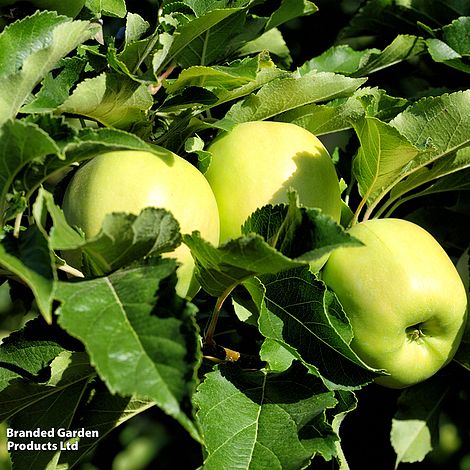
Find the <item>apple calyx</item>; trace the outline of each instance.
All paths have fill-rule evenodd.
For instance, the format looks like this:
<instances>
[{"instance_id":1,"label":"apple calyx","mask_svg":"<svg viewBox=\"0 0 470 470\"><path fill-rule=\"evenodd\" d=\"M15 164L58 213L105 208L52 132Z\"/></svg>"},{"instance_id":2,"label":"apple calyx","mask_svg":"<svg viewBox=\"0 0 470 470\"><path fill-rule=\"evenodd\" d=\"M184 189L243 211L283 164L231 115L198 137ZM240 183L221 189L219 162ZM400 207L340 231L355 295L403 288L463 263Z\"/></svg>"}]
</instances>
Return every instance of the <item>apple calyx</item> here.
<instances>
[{"instance_id":1,"label":"apple calyx","mask_svg":"<svg viewBox=\"0 0 470 470\"><path fill-rule=\"evenodd\" d=\"M419 344L422 344L424 336L425 337L426 336L422 329L422 323L418 323L409 327L405 330L409 341L411 342L415 342Z\"/></svg>"}]
</instances>

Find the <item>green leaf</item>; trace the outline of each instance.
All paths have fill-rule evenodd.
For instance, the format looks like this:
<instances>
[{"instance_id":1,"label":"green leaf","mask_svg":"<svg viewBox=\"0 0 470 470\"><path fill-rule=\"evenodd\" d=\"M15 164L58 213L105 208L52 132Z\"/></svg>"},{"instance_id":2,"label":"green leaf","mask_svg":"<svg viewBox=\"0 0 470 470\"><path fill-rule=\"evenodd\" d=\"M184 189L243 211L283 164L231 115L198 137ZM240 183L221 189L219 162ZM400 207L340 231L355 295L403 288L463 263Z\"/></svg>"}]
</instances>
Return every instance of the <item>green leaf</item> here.
<instances>
[{"instance_id":1,"label":"green leaf","mask_svg":"<svg viewBox=\"0 0 470 470\"><path fill-rule=\"evenodd\" d=\"M6 121L0 129L0 156L3 162L0 174L0 215L4 220L6 205L6 196L20 170L26 165L34 161L39 163L49 154L59 155L60 151L55 142L43 131L38 126L20 121Z\"/></svg>"},{"instance_id":2,"label":"green leaf","mask_svg":"<svg viewBox=\"0 0 470 470\"><path fill-rule=\"evenodd\" d=\"M441 95L441 96L422 99L399 114L389 123L402 135L421 152L397 173L393 186L395 186L390 198L378 214L382 213L398 199L404 196L406 192L433 181L438 178L469 168L469 154L466 148L470 146L470 90Z\"/></svg>"},{"instance_id":3,"label":"green leaf","mask_svg":"<svg viewBox=\"0 0 470 470\"><path fill-rule=\"evenodd\" d=\"M396 64L403 61L412 59L423 52L425 49L425 44L422 38L411 35L398 35L381 53L377 54L372 53L372 54L368 56L366 62L361 64L361 66L354 74L354 76L365 76Z\"/></svg>"},{"instance_id":4,"label":"green leaf","mask_svg":"<svg viewBox=\"0 0 470 470\"><path fill-rule=\"evenodd\" d=\"M223 9L215 9L206 13L202 16L198 17L187 23L181 24L176 30L173 41L169 47L164 60L158 69L163 69L175 61L182 67L188 67L194 65L205 65L211 63L216 57L225 56L228 44L226 40L230 35L230 31L234 29L239 30L243 27L244 21L244 15L240 16L235 14L243 11L243 8L227 8ZM209 48L209 42L214 46Z\"/></svg>"},{"instance_id":5,"label":"green leaf","mask_svg":"<svg viewBox=\"0 0 470 470\"><path fill-rule=\"evenodd\" d=\"M353 161L353 171L359 185L360 194L367 203L369 213L383 197L387 194L403 173L405 167L419 154L419 150L394 127L375 118L367 117L355 124L355 129L361 144L358 152Z\"/></svg>"},{"instance_id":6,"label":"green leaf","mask_svg":"<svg viewBox=\"0 0 470 470\"><path fill-rule=\"evenodd\" d=\"M68 469L75 465L83 458L85 454L91 451L98 445L105 441L111 431L125 423L130 419L154 406L154 402L136 397L128 398L117 396L112 394L104 387L102 383L98 383L97 387L92 389L89 400L84 404L82 404L76 414L77 424L86 430L98 432L99 437L79 438L79 449L72 452L63 452L60 457L59 461L59 465L66 465Z\"/></svg>"},{"instance_id":7,"label":"green leaf","mask_svg":"<svg viewBox=\"0 0 470 470\"><path fill-rule=\"evenodd\" d=\"M461 55L442 40L436 38L432 38L427 40L426 45L427 43L428 50L433 60L437 62L443 63L458 70L468 73L470 73L470 66L463 61Z\"/></svg>"},{"instance_id":8,"label":"green leaf","mask_svg":"<svg viewBox=\"0 0 470 470\"><path fill-rule=\"evenodd\" d=\"M125 45L128 45L139 40L146 31L147 31L150 26L149 22L137 14L129 12L126 17L125 40Z\"/></svg>"},{"instance_id":9,"label":"green leaf","mask_svg":"<svg viewBox=\"0 0 470 470\"><path fill-rule=\"evenodd\" d=\"M337 99L325 104L309 104L283 113L276 117L276 120L284 122L291 122L305 128L317 136L352 128L354 123L361 120L364 116L375 117L383 121L388 121L394 117L405 108L407 101L402 98L397 98L387 95L385 91L377 88L361 87L349 97Z\"/></svg>"},{"instance_id":10,"label":"green leaf","mask_svg":"<svg viewBox=\"0 0 470 470\"><path fill-rule=\"evenodd\" d=\"M198 232L194 232L190 235L183 235L183 242L190 247L196 266L195 273L202 287L211 295L217 297L232 289L238 284L251 277L270 272L275 272L304 264L296 261L291 260L280 253L266 243L261 236L255 234L228 241L217 248L201 238Z\"/></svg>"},{"instance_id":11,"label":"green leaf","mask_svg":"<svg viewBox=\"0 0 470 470\"><path fill-rule=\"evenodd\" d=\"M52 319L52 305L56 280L56 276L55 265L53 257L49 250L48 243L44 236L34 224L25 231L20 232L19 239L7 234L0 243L0 265L21 279L30 288L33 293L40 311L49 324Z\"/></svg>"},{"instance_id":12,"label":"green leaf","mask_svg":"<svg viewBox=\"0 0 470 470\"><path fill-rule=\"evenodd\" d=\"M178 420L193 437L198 439L198 433L191 420L189 402L194 385L194 372L200 357L196 328L194 322L194 307L176 296L174 292L176 266L173 260L154 260L117 271L106 277L69 283L62 282L57 287L56 298L62 303L58 311L60 324L68 333L82 341L99 375L111 392L126 396L136 395L153 401L168 414Z\"/></svg>"},{"instance_id":13,"label":"green leaf","mask_svg":"<svg viewBox=\"0 0 470 470\"><path fill-rule=\"evenodd\" d=\"M396 201L394 205L389 209L388 213L392 212L401 204L417 197L449 191L466 190L470 189L470 183L469 179L470 171L470 146L459 150L454 154L441 158L436 164L430 167L423 167L395 186L390 193L390 201ZM423 188L417 192L411 192L418 188Z\"/></svg>"},{"instance_id":14,"label":"green leaf","mask_svg":"<svg viewBox=\"0 0 470 470\"><path fill-rule=\"evenodd\" d=\"M283 372L290 368L293 362L297 358L288 349L278 342L267 337L264 341L260 350L260 359L266 362L269 366L269 370L275 372Z\"/></svg>"},{"instance_id":15,"label":"green leaf","mask_svg":"<svg viewBox=\"0 0 470 470\"><path fill-rule=\"evenodd\" d=\"M326 389L318 379L306 373L304 368L297 364L283 374L269 374L263 371L242 371L235 366L222 367L207 374L203 383L199 386L195 401L198 408L197 419L202 430L207 453L203 467L207 470L225 468L228 462L240 469L258 468L289 469L304 468L313 456L312 448L307 451L303 444L302 438L303 431L309 429L309 424L317 418L324 421L324 411L336 404L333 394ZM326 438L329 436L319 436L319 441Z\"/></svg>"},{"instance_id":16,"label":"green leaf","mask_svg":"<svg viewBox=\"0 0 470 470\"><path fill-rule=\"evenodd\" d=\"M101 15L115 17L123 18L126 14L127 11L126 8L125 0L86 0L86 8L95 14L101 16Z\"/></svg>"},{"instance_id":17,"label":"green leaf","mask_svg":"<svg viewBox=\"0 0 470 470\"><path fill-rule=\"evenodd\" d=\"M280 7L271 15L265 29L271 29L298 17L312 14L318 11L318 7L313 2L306 0L282 0Z\"/></svg>"},{"instance_id":18,"label":"green leaf","mask_svg":"<svg viewBox=\"0 0 470 470\"><path fill-rule=\"evenodd\" d=\"M320 55L308 61L300 68L300 72L304 74L314 70L321 72L331 72L360 77L366 76L378 71L414 57L421 53L425 50L425 44L422 38L411 35L398 35L388 46L381 51L375 48L365 49L358 52L348 45L342 45L334 46L328 49Z\"/></svg>"},{"instance_id":19,"label":"green leaf","mask_svg":"<svg viewBox=\"0 0 470 470\"><path fill-rule=\"evenodd\" d=\"M449 389L448 381L437 375L427 381L407 389L402 393L398 401L398 410L392 421L391 442L397 455L396 464L420 462L432 449L438 440L440 406Z\"/></svg>"},{"instance_id":20,"label":"green leaf","mask_svg":"<svg viewBox=\"0 0 470 470\"><path fill-rule=\"evenodd\" d=\"M242 122L268 119L285 112L308 104L326 101L351 94L361 85L365 82L365 79L356 79L328 73L317 73L313 72L298 78L283 78L271 81L263 86L258 92L233 105L224 118L236 122Z\"/></svg>"},{"instance_id":21,"label":"green leaf","mask_svg":"<svg viewBox=\"0 0 470 470\"><path fill-rule=\"evenodd\" d=\"M89 368L86 356L82 353L74 353L64 352L54 360L51 366L52 373L51 380L45 385L14 383L7 390L17 404L21 399L24 403L22 407L17 407L14 416L9 418L9 427L15 430L34 430L39 429L47 431L54 429L54 433L60 428L69 430L76 410L91 377L85 373ZM33 439L35 443L45 445L45 449L34 449L28 452L12 449L11 454L13 465L17 468L30 468L32 462L40 468L46 468L48 464L57 462L60 455L60 441L70 441L66 439L61 439L56 436L46 436ZM31 438L16 438L9 439L18 444L27 444L31 442ZM56 444L56 446L49 445L47 443ZM30 393L27 397L25 391Z\"/></svg>"},{"instance_id":22,"label":"green leaf","mask_svg":"<svg viewBox=\"0 0 470 470\"><path fill-rule=\"evenodd\" d=\"M443 63L458 70L468 73L470 73L470 64L464 59L470 55L470 47L468 44L468 37L470 30L470 18L462 16L458 18L448 25L444 26L441 31L442 35L442 39L434 38L428 39L426 43L431 57L437 62Z\"/></svg>"},{"instance_id":23,"label":"green leaf","mask_svg":"<svg viewBox=\"0 0 470 470\"><path fill-rule=\"evenodd\" d=\"M167 92L173 94L178 92L182 89L191 86L203 87L212 90L216 90L220 88L224 90L232 90L255 80L259 67L259 61L257 57L236 61L226 66L214 66L210 67L204 66L194 66L182 70L177 79L166 82L164 85Z\"/></svg>"},{"instance_id":24,"label":"green leaf","mask_svg":"<svg viewBox=\"0 0 470 470\"><path fill-rule=\"evenodd\" d=\"M246 235L253 232L260 235L273 247L286 256L297 261L317 262L336 248L340 246L353 245L360 245L360 242L351 237L329 216L322 214L321 210L298 207L298 200L295 193L288 193L289 204L269 205L259 209L252 214L242 227L242 233Z\"/></svg>"},{"instance_id":25,"label":"green leaf","mask_svg":"<svg viewBox=\"0 0 470 470\"><path fill-rule=\"evenodd\" d=\"M145 123L147 113L153 104L153 100L146 86L123 76L109 73L104 73L96 77L81 82L75 89L72 95L58 108L58 112L80 115L93 119L107 126L123 129L130 129L139 123Z\"/></svg>"},{"instance_id":26,"label":"green leaf","mask_svg":"<svg viewBox=\"0 0 470 470\"><path fill-rule=\"evenodd\" d=\"M424 98L406 109L395 118L390 123L415 146L428 150L428 161L434 160L442 155L447 155L465 146L470 145L470 116L467 112L470 108L470 90L466 90L434 97Z\"/></svg>"},{"instance_id":27,"label":"green leaf","mask_svg":"<svg viewBox=\"0 0 470 470\"><path fill-rule=\"evenodd\" d=\"M447 25L442 28L442 36L445 42L459 54L469 56L470 54L470 46L468 38L470 33L470 17L464 17L462 16L453 21L451 24Z\"/></svg>"},{"instance_id":28,"label":"green leaf","mask_svg":"<svg viewBox=\"0 0 470 470\"><path fill-rule=\"evenodd\" d=\"M40 187L37 197L33 206L33 215L37 225L47 239L52 250L75 248L84 243L83 237L66 222L65 217L61 209L54 203L53 195ZM52 226L50 230L46 229L46 224L49 214L52 219Z\"/></svg>"},{"instance_id":29,"label":"green leaf","mask_svg":"<svg viewBox=\"0 0 470 470\"><path fill-rule=\"evenodd\" d=\"M54 73L49 73L42 82L42 87L32 100L29 100L21 109L21 113L44 113L53 111L65 101L69 96L69 92L79 78L81 73L84 69L86 64L85 60L77 57L62 59L64 60L60 61L57 68L54 68Z\"/></svg>"},{"instance_id":30,"label":"green leaf","mask_svg":"<svg viewBox=\"0 0 470 470\"><path fill-rule=\"evenodd\" d=\"M18 414L23 415L25 419L30 419L30 426L15 429L34 429L38 427L31 420L31 410L36 408L38 415L42 414L42 403L43 399L50 407L50 402L63 395L67 396L68 388L77 384L82 388L95 374L89 363L88 358L85 353L73 353L69 351L63 351L50 363L50 377L45 383L38 383L25 379L12 380L9 385L0 392L0 421L9 419ZM65 405L61 408L57 408L57 413L73 410L75 405L69 406ZM29 407L29 412L23 414ZM47 426L42 429L47 429L51 426Z\"/></svg>"},{"instance_id":31,"label":"green leaf","mask_svg":"<svg viewBox=\"0 0 470 470\"><path fill-rule=\"evenodd\" d=\"M380 54L380 50L373 48L359 51L355 50L350 46L342 43L341 45L333 46L318 56L313 58L306 62L299 68L299 72L303 75L311 71L336 73L346 75L351 75L355 73L368 61L370 56L374 54Z\"/></svg>"},{"instance_id":32,"label":"green leaf","mask_svg":"<svg viewBox=\"0 0 470 470\"><path fill-rule=\"evenodd\" d=\"M27 322L23 328L13 332L8 336L2 339L0 346L0 361L3 367L14 367L16 371L21 370L26 376L33 375L38 375L57 356L66 349L70 342L64 336L63 331L54 325L47 325L42 318L39 317Z\"/></svg>"},{"instance_id":33,"label":"green leaf","mask_svg":"<svg viewBox=\"0 0 470 470\"><path fill-rule=\"evenodd\" d=\"M76 231L69 226L61 209L54 203L52 194L40 189L33 211L38 226L43 227L43 221L48 212L51 216L53 224L48 233L44 228L43 231L48 238L51 249L65 251L64 256L78 259L80 252L85 255L85 265L91 275L103 275L148 256L157 256L163 253L173 251L181 242L178 223L168 211L151 207L143 209L139 215L120 213L109 214L105 217L100 232L93 239L86 240ZM68 250L72 250L71 254L67 254Z\"/></svg>"},{"instance_id":34,"label":"green leaf","mask_svg":"<svg viewBox=\"0 0 470 470\"><path fill-rule=\"evenodd\" d=\"M69 18L57 15L51 12L41 12L16 22L4 29L0 36L0 124L14 117L34 88L61 59L83 42L89 39L96 31L96 27L85 21L73 21Z\"/></svg>"},{"instance_id":35,"label":"green leaf","mask_svg":"<svg viewBox=\"0 0 470 470\"><path fill-rule=\"evenodd\" d=\"M260 332L266 337L278 342L285 347L297 358L310 368L311 372L323 378L328 385L336 389L356 388L371 381L379 371L375 371L362 362L352 350L349 345L352 339L352 329L337 299L305 266L275 274L266 274L260 278L266 288L265 307L261 309L259 324Z\"/></svg>"},{"instance_id":36,"label":"green leaf","mask_svg":"<svg viewBox=\"0 0 470 470\"><path fill-rule=\"evenodd\" d=\"M167 210L149 207L142 210L139 215L119 213L111 214L106 216L99 234L80 246L80 250L85 254L87 267L95 275L103 275L129 264L134 261L150 256L155 256L173 251L181 242L181 237L178 223Z\"/></svg>"}]
</instances>

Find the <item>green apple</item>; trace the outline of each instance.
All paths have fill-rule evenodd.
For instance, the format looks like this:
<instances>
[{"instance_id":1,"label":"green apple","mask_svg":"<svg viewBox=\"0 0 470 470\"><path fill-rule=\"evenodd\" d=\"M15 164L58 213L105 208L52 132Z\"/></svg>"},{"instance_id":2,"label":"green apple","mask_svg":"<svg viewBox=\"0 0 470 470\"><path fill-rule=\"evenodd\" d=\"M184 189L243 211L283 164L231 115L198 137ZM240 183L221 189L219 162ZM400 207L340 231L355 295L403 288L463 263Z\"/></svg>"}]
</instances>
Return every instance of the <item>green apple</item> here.
<instances>
[{"instance_id":1,"label":"green apple","mask_svg":"<svg viewBox=\"0 0 470 470\"><path fill-rule=\"evenodd\" d=\"M143 151L117 151L100 154L78 169L68 186L64 197L63 206L64 213L68 222L81 228L87 237L92 237L98 233L106 215L115 212L139 213L146 207L156 207L168 209L179 222L182 234L198 230L202 237L214 244L219 244L219 223L217 203L209 185L198 169L182 158L171 152L160 147L156 147L159 155ZM177 289L178 294L184 297L192 297L197 290L193 277L194 262L188 247L183 244L169 255L175 257L181 264L177 271L178 278Z\"/></svg>"},{"instance_id":2,"label":"green apple","mask_svg":"<svg viewBox=\"0 0 470 470\"><path fill-rule=\"evenodd\" d=\"M386 370L390 375L377 378L376 383L392 388L404 388L429 378L450 361L458 348L465 326L467 311L467 300L465 288L454 265L442 247L427 231L415 224L405 220L389 218L368 220L352 226L349 233L363 242L364 246L339 248L331 254L322 272L322 279L337 295L351 323L354 335L351 347L364 362L373 367Z\"/></svg>"},{"instance_id":3,"label":"green apple","mask_svg":"<svg viewBox=\"0 0 470 470\"><path fill-rule=\"evenodd\" d=\"M301 204L310 207L318 207L339 222L341 211L341 203L339 182L331 157L319 139L305 129L290 123L262 121L237 124L234 128L215 139L208 149L212 155L212 160L205 175L213 190L219 207L221 234L221 242L240 236L242 225L251 213L265 205L287 202L287 191L292 188L296 190Z\"/></svg>"}]
</instances>

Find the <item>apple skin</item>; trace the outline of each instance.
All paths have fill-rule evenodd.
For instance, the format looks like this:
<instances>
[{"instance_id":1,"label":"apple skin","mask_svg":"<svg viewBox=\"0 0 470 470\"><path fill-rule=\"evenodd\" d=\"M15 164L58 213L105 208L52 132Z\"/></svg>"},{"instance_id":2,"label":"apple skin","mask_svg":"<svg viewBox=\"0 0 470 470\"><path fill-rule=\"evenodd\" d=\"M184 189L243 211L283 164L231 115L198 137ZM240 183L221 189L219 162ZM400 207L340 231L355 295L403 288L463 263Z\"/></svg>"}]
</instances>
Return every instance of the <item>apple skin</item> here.
<instances>
[{"instance_id":1,"label":"apple skin","mask_svg":"<svg viewBox=\"0 0 470 470\"><path fill-rule=\"evenodd\" d=\"M171 212L180 224L181 233L190 233L196 230L200 232L202 237L217 246L219 239L219 221L217 204L211 189L204 177L196 168L184 159L169 151L157 146L159 155L143 151L117 151L100 154L78 169L68 186L63 200L63 210L68 223L80 227L88 238L97 235L107 214L115 212L125 212L138 215L145 207L164 208ZM176 258L181 264L177 271L178 280L176 290L180 296L190 298L197 292L198 286L193 276L194 262L189 248L182 243L177 249L166 255Z\"/></svg>"},{"instance_id":2,"label":"apple skin","mask_svg":"<svg viewBox=\"0 0 470 470\"><path fill-rule=\"evenodd\" d=\"M291 188L297 190L301 205L320 208L338 222L341 214L341 202L339 182L331 157L319 139L308 131L294 124L268 121L256 121L238 124L231 130L216 138L208 149L212 154L212 160L205 175L214 192L219 208L221 233L220 238L221 242L241 236L241 225L256 209L268 204L287 203L287 191Z\"/></svg>"},{"instance_id":3,"label":"apple skin","mask_svg":"<svg viewBox=\"0 0 470 470\"><path fill-rule=\"evenodd\" d=\"M350 228L348 233L365 243L360 247L342 247L332 253L322 271L322 279L337 295L351 323L354 335L351 347L365 363L373 367L386 370L390 375L377 378L376 382L389 388L402 388L421 382L434 374L451 360L457 350L465 327L467 311L466 290L454 265L442 247L426 230L407 220L390 219L374 219L359 223Z\"/></svg>"}]
</instances>

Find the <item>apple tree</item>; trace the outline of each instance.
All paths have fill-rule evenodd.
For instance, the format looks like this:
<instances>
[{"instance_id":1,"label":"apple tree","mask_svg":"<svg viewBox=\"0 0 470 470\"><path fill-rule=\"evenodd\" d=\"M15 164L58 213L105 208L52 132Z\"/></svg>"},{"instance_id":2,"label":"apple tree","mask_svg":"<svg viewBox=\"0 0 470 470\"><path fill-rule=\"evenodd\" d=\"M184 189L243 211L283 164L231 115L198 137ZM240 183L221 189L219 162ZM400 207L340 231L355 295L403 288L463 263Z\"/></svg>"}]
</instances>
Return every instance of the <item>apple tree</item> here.
<instances>
[{"instance_id":1,"label":"apple tree","mask_svg":"<svg viewBox=\"0 0 470 470\"><path fill-rule=\"evenodd\" d=\"M120 0L0 0L0 469L165 469L169 468L240 469L360 468L372 461L380 469L410 463L417 468L468 468L470 460L470 332L466 324L469 282L470 166L470 3L458 0L150 0L135 2ZM395 338L411 348L394 352Z\"/></svg>"}]
</instances>

